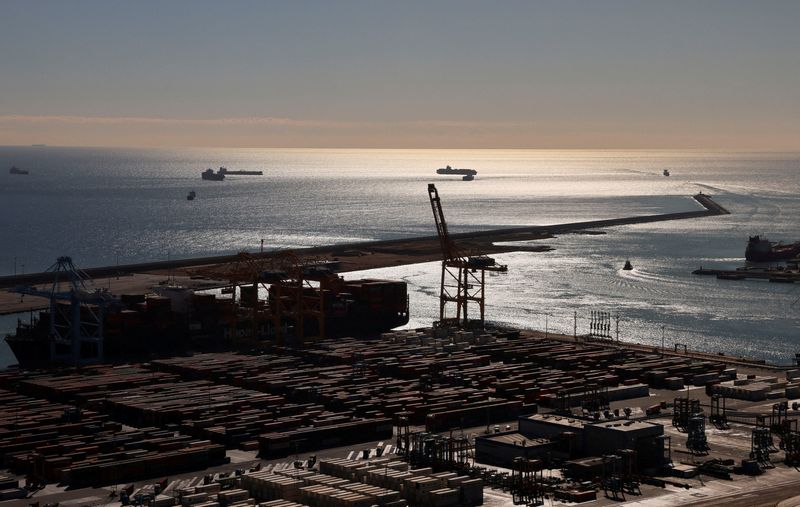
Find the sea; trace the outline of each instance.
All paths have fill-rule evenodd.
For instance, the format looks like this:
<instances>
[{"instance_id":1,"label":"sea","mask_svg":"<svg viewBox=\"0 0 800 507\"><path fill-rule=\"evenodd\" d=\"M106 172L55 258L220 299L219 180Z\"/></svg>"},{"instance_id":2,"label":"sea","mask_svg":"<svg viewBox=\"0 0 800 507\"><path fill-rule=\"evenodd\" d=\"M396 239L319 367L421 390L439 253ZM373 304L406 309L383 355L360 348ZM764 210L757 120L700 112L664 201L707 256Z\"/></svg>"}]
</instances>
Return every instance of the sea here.
<instances>
[{"instance_id":1,"label":"sea","mask_svg":"<svg viewBox=\"0 0 800 507\"><path fill-rule=\"evenodd\" d=\"M0 275L45 271L61 256L70 256L80 268L260 250L287 249L361 241L435 235L435 229L426 184L436 183L451 233L527 225L541 225L701 209L691 196L703 191L729 210L731 215L605 228L602 234L566 234L530 243L554 247L549 253L519 251L495 256L509 271L487 277L486 319L495 323L568 334L588 334L592 312L607 312L611 318L610 335L622 341L758 358L786 366L800 349L800 287L793 284L724 280L691 274L697 267L734 269L743 265L747 236L758 234L786 242L800 241L800 153L766 153L683 151L257 149L126 149L35 146L0 148ZM438 317L439 262L432 262L345 274L346 279L365 276L404 279L409 285L411 313L409 328L428 326ZM200 171L221 166L234 170L262 170L264 176L229 176L223 182L201 180ZM435 169L447 165L477 169L475 181L436 174ZM12 331L22 315L0 316L0 336ZM0 368L16 362L4 342L0 344ZM30 171L28 175L10 175L11 165ZM185 198L191 189L198 195L192 202ZM621 270L627 259L635 269Z\"/></svg>"}]
</instances>

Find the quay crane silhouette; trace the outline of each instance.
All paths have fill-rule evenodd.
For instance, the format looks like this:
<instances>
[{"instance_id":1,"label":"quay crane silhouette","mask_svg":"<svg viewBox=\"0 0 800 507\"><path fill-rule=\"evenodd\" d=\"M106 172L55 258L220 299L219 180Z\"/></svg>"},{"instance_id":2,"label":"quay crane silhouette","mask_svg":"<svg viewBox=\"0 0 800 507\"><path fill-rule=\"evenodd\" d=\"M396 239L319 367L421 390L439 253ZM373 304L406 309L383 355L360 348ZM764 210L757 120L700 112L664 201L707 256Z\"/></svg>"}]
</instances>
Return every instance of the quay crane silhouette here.
<instances>
[{"instance_id":1,"label":"quay crane silhouette","mask_svg":"<svg viewBox=\"0 0 800 507\"><path fill-rule=\"evenodd\" d=\"M507 270L507 266L498 264L494 259L485 255L467 256L461 253L449 234L439 195L434 184L428 184L428 192L442 253L442 268L441 272L439 325L467 328L483 328L485 324L485 271L503 272ZM470 303L478 306L479 319L470 320L468 311ZM455 317L448 317L447 309L455 304Z\"/></svg>"},{"instance_id":2,"label":"quay crane silhouette","mask_svg":"<svg viewBox=\"0 0 800 507\"><path fill-rule=\"evenodd\" d=\"M49 333L50 359L75 364L101 361L104 356L104 331L103 324L105 310L118 302L106 289L90 289L91 279L87 274L75 266L70 256L61 256L45 271L53 274L53 281L49 290L37 288L33 286L19 286L13 289L14 292L48 299L50 304Z\"/></svg>"}]
</instances>

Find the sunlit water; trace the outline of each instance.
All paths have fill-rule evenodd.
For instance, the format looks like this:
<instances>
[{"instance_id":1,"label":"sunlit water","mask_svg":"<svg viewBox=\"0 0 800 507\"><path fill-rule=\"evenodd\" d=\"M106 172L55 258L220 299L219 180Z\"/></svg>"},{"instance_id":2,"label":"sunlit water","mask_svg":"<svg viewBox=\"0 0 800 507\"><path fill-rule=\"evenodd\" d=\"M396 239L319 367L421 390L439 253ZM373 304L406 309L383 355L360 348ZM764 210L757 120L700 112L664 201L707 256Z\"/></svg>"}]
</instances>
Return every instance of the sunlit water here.
<instances>
[{"instance_id":1,"label":"sunlit water","mask_svg":"<svg viewBox=\"0 0 800 507\"><path fill-rule=\"evenodd\" d=\"M546 224L700 209L690 196L702 190L731 211L729 216L608 228L605 235L566 235L543 242L556 248L550 253L517 252L498 256L510 272L489 277L487 315L490 320L526 327L572 333L577 311L579 333L587 333L590 310L607 310L620 317L620 339L659 344L683 343L698 349L759 357L786 364L800 347L797 299L800 292L790 285L751 281L728 281L690 275L698 267L736 267L742 264L747 235L765 232L771 239L799 240L800 154L673 152L452 150L123 150L0 147L0 274L45 270L59 255L70 255L81 267L257 250L262 238L266 248L287 248L365 240L430 235L435 232L426 190L429 181L437 184L451 232L530 224ZM438 264L432 263L373 271L381 276L404 278L411 287L412 326L429 325L437 312ZM223 182L201 181L200 170L221 165L234 169L263 169L264 176L230 176ZM444 164L478 169L474 182L434 174ZM17 317L0 318L0 333L13 327ZM29 176L8 175L11 164L31 171ZM0 364L14 362L5 348L0 349ZM620 270L628 257L636 268L631 272ZM185 198L190 189L198 193L194 202ZM671 177L660 174L667 167Z\"/></svg>"}]
</instances>

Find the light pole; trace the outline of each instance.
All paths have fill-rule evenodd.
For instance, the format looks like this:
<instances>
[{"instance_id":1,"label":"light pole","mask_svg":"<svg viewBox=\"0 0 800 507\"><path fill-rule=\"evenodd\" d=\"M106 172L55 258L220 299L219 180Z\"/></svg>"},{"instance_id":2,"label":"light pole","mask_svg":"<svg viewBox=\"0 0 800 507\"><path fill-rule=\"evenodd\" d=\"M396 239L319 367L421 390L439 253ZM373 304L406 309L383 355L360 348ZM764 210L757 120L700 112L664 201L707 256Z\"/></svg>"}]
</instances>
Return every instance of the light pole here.
<instances>
[{"instance_id":1,"label":"light pole","mask_svg":"<svg viewBox=\"0 0 800 507\"><path fill-rule=\"evenodd\" d=\"M576 342L577 340L577 311L574 311L574 338Z\"/></svg>"},{"instance_id":2,"label":"light pole","mask_svg":"<svg viewBox=\"0 0 800 507\"><path fill-rule=\"evenodd\" d=\"M548 323L548 319L549 315L546 311L545 316L545 337L547 340L549 331Z\"/></svg>"},{"instance_id":3,"label":"light pole","mask_svg":"<svg viewBox=\"0 0 800 507\"><path fill-rule=\"evenodd\" d=\"M262 253L263 255L264 247L264 240L263 237L260 241L260 253Z\"/></svg>"},{"instance_id":4,"label":"light pole","mask_svg":"<svg viewBox=\"0 0 800 507\"><path fill-rule=\"evenodd\" d=\"M662 332L662 348L661 346L662 351L661 352L662 356L664 355L665 351L665 325L663 325L661 326Z\"/></svg>"},{"instance_id":5,"label":"light pole","mask_svg":"<svg viewBox=\"0 0 800 507\"><path fill-rule=\"evenodd\" d=\"M14 256L14 273L15 277L17 273L17 258L18 257Z\"/></svg>"}]
</instances>

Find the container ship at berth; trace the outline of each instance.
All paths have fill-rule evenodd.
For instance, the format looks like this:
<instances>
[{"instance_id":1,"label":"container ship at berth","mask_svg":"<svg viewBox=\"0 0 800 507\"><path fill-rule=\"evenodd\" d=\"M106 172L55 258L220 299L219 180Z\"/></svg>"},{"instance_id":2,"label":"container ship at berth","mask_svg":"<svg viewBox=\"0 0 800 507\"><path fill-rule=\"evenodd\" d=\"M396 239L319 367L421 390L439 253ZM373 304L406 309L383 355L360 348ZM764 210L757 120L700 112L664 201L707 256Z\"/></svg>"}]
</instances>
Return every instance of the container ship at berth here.
<instances>
[{"instance_id":1,"label":"container ship at berth","mask_svg":"<svg viewBox=\"0 0 800 507\"><path fill-rule=\"evenodd\" d=\"M104 308L91 304L79 304L76 309L71 301L54 301L50 310L40 312L31 322L18 322L16 334L7 336L6 341L22 367L36 367L54 364L80 364L180 354L195 350L225 350L241 348L257 348L271 344L294 346L317 337L370 336L407 324L409 319L406 282L368 279L339 281L336 290L281 284L270 285L267 300L258 300L255 285L239 286L239 301L180 287L160 287L157 294L139 295L121 295ZM81 337L71 336L71 322L79 322Z\"/></svg>"},{"instance_id":2,"label":"container ship at berth","mask_svg":"<svg viewBox=\"0 0 800 507\"><path fill-rule=\"evenodd\" d=\"M779 242L771 242L765 237L757 235L749 237L745 252L745 257L747 261L756 262L769 262L792 259L800 256L800 242L786 244Z\"/></svg>"}]
</instances>

